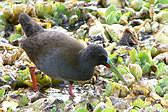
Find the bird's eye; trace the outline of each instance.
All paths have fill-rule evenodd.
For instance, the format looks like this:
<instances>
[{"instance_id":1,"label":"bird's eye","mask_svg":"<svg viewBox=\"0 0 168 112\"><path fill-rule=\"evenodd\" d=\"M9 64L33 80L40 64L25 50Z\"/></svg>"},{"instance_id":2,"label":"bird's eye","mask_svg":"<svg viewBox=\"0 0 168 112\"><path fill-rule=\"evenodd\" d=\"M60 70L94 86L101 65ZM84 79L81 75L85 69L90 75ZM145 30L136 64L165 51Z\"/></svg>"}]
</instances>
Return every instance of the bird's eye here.
<instances>
[{"instance_id":1,"label":"bird's eye","mask_svg":"<svg viewBox=\"0 0 168 112\"><path fill-rule=\"evenodd\" d=\"M107 57L105 55L101 54L99 55L100 59L105 59Z\"/></svg>"},{"instance_id":2,"label":"bird's eye","mask_svg":"<svg viewBox=\"0 0 168 112\"><path fill-rule=\"evenodd\" d=\"M99 57L103 57L104 55L103 54L99 54Z\"/></svg>"},{"instance_id":3,"label":"bird's eye","mask_svg":"<svg viewBox=\"0 0 168 112\"><path fill-rule=\"evenodd\" d=\"M103 54L99 54L98 58L99 64L103 64L106 63L107 59L107 57Z\"/></svg>"}]
</instances>

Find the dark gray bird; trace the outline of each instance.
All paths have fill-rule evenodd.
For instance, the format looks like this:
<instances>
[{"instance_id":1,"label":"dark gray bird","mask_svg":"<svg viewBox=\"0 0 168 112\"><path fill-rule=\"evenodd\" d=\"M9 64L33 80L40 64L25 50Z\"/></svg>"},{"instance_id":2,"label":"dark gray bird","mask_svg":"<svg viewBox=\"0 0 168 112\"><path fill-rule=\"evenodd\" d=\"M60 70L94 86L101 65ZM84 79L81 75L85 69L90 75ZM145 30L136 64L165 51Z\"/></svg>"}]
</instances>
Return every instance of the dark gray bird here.
<instances>
[{"instance_id":1,"label":"dark gray bird","mask_svg":"<svg viewBox=\"0 0 168 112\"><path fill-rule=\"evenodd\" d=\"M25 51L29 57L31 61L35 64L37 68L48 75L52 78L55 78L70 81L70 82L77 81L83 81L91 79L94 71L95 66L100 65L104 65L108 67L110 67L109 63L109 59L106 51L101 46L97 45L90 45L87 47L83 46L79 41L67 34L66 33L59 30L46 30L44 29L40 26L30 17L25 13L21 13L19 17L19 21L27 37L22 40L21 41L21 46ZM33 80L34 88L37 89L37 84L34 78L33 71L35 70L31 70L32 80ZM73 96L74 96L73 92L72 91L72 85L70 85L69 88L69 94ZM115 73L121 77L122 77L116 69L115 68ZM116 67L112 66L110 66L114 68Z\"/></svg>"}]
</instances>

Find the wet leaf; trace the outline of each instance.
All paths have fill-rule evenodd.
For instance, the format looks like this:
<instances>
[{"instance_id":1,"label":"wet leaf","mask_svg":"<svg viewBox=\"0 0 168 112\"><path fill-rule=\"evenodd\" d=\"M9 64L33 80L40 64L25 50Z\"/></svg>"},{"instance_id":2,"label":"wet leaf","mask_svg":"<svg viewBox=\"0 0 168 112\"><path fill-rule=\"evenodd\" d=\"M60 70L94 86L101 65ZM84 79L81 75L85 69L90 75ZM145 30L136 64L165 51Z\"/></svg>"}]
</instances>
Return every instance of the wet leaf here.
<instances>
[{"instance_id":1,"label":"wet leaf","mask_svg":"<svg viewBox=\"0 0 168 112\"><path fill-rule=\"evenodd\" d=\"M135 64L129 64L129 69L131 73L135 78L138 82L142 77L142 70L140 66L141 65Z\"/></svg>"},{"instance_id":2,"label":"wet leaf","mask_svg":"<svg viewBox=\"0 0 168 112\"><path fill-rule=\"evenodd\" d=\"M143 0L131 0L130 5L130 7L138 11L139 10L140 10L142 6Z\"/></svg>"},{"instance_id":3,"label":"wet leaf","mask_svg":"<svg viewBox=\"0 0 168 112\"><path fill-rule=\"evenodd\" d=\"M160 23L164 24L168 23L168 18L167 20L168 12L167 10L162 10L164 11L161 11L157 14L154 16L154 20L158 21Z\"/></svg>"},{"instance_id":4,"label":"wet leaf","mask_svg":"<svg viewBox=\"0 0 168 112\"><path fill-rule=\"evenodd\" d=\"M51 85L52 83L52 81L50 77L46 75L42 74L37 74L36 77L37 82L43 87L44 86ZM59 81L56 83L54 84L57 84L59 83Z\"/></svg>"},{"instance_id":5,"label":"wet leaf","mask_svg":"<svg viewBox=\"0 0 168 112\"><path fill-rule=\"evenodd\" d=\"M155 89L156 93L160 95L161 96L165 95L164 94L163 88L161 86L157 85L156 84Z\"/></svg>"},{"instance_id":6,"label":"wet leaf","mask_svg":"<svg viewBox=\"0 0 168 112\"><path fill-rule=\"evenodd\" d=\"M17 40L22 37L21 36L20 34L14 34L9 37L9 41L12 42Z\"/></svg>"},{"instance_id":7,"label":"wet leaf","mask_svg":"<svg viewBox=\"0 0 168 112\"><path fill-rule=\"evenodd\" d=\"M117 68L117 69L121 74L125 74L129 73L129 69L125 66L119 65Z\"/></svg>"},{"instance_id":8,"label":"wet leaf","mask_svg":"<svg viewBox=\"0 0 168 112\"><path fill-rule=\"evenodd\" d=\"M69 20L69 25L75 25L76 24L78 20L78 16L76 15L74 15L70 17Z\"/></svg>"},{"instance_id":9,"label":"wet leaf","mask_svg":"<svg viewBox=\"0 0 168 112\"><path fill-rule=\"evenodd\" d=\"M98 104L97 105L93 111L94 112L102 112L102 109L103 111L106 107L106 104L103 102L101 102Z\"/></svg>"},{"instance_id":10,"label":"wet leaf","mask_svg":"<svg viewBox=\"0 0 168 112\"><path fill-rule=\"evenodd\" d=\"M21 98L19 100L19 106L26 106L30 101L28 97L26 96L21 96Z\"/></svg>"},{"instance_id":11,"label":"wet leaf","mask_svg":"<svg viewBox=\"0 0 168 112\"><path fill-rule=\"evenodd\" d=\"M110 96L112 89L112 85L111 87L112 83L113 82L108 82L107 87L106 85L105 96Z\"/></svg>"},{"instance_id":12,"label":"wet leaf","mask_svg":"<svg viewBox=\"0 0 168 112\"><path fill-rule=\"evenodd\" d=\"M109 82L106 88L105 95L108 96L112 95L115 96L125 97L128 93L128 88L127 87L117 83L113 82Z\"/></svg>"},{"instance_id":13,"label":"wet leaf","mask_svg":"<svg viewBox=\"0 0 168 112\"><path fill-rule=\"evenodd\" d=\"M151 69L151 65L149 63L145 63L145 64L142 68L143 74L150 73Z\"/></svg>"},{"instance_id":14,"label":"wet leaf","mask_svg":"<svg viewBox=\"0 0 168 112\"><path fill-rule=\"evenodd\" d=\"M153 65L154 62L153 62L150 51L141 51L137 54L139 55L137 56L140 60L143 66L147 61L150 65Z\"/></svg>"},{"instance_id":15,"label":"wet leaf","mask_svg":"<svg viewBox=\"0 0 168 112\"><path fill-rule=\"evenodd\" d=\"M5 88L0 88L0 97L4 97L5 93Z\"/></svg>"},{"instance_id":16,"label":"wet leaf","mask_svg":"<svg viewBox=\"0 0 168 112\"><path fill-rule=\"evenodd\" d=\"M109 36L109 40L113 40L114 42L118 43L121 37L120 38L121 33L124 29L125 28L121 25L117 24L112 24L114 25L106 25L105 28L110 37Z\"/></svg>"},{"instance_id":17,"label":"wet leaf","mask_svg":"<svg viewBox=\"0 0 168 112\"><path fill-rule=\"evenodd\" d=\"M105 13L105 17L107 18L106 21L106 23L110 25L118 22L119 19L122 14L121 13L119 10L117 10L116 6L112 5L108 7Z\"/></svg>"},{"instance_id":18,"label":"wet leaf","mask_svg":"<svg viewBox=\"0 0 168 112\"><path fill-rule=\"evenodd\" d=\"M123 58L119 56L117 59L117 61L119 64L123 63Z\"/></svg>"},{"instance_id":19,"label":"wet leaf","mask_svg":"<svg viewBox=\"0 0 168 112\"><path fill-rule=\"evenodd\" d=\"M111 25L117 23L118 22L117 18L118 14L114 12L113 12L109 15L108 16L106 20L107 24Z\"/></svg>"},{"instance_id":20,"label":"wet leaf","mask_svg":"<svg viewBox=\"0 0 168 112\"><path fill-rule=\"evenodd\" d=\"M151 56L154 57L159 53L159 51L156 47L152 47L151 50Z\"/></svg>"},{"instance_id":21,"label":"wet leaf","mask_svg":"<svg viewBox=\"0 0 168 112\"><path fill-rule=\"evenodd\" d=\"M135 100L132 104L132 106L138 107L141 108L145 107L150 104L146 102L139 98Z\"/></svg>"},{"instance_id":22,"label":"wet leaf","mask_svg":"<svg viewBox=\"0 0 168 112\"><path fill-rule=\"evenodd\" d=\"M135 64L137 56L137 52L135 48L133 48L133 49L129 51L130 58L133 64L134 62Z\"/></svg>"},{"instance_id":23,"label":"wet leaf","mask_svg":"<svg viewBox=\"0 0 168 112\"><path fill-rule=\"evenodd\" d=\"M143 83L141 84L140 84L136 85L138 84L133 84L132 87L132 92L135 94L133 95L139 96L137 95L142 95L147 96L150 92L150 91L148 86L150 85L145 85Z\"/></svg>"},{"instance_id":24,"label":"wet leaf","mask_svg":"<svg viewBox=\"0 0 168 112\"><path fill-rule=\"evenodd\" d=\"M105 109L101 112L116 112L116 109L113 107L109 107Z\"/></svg>"},{"instance_id":25,"label":"wet leaf","mask_svg":"<svg viewBox=\"0 0 168 112\"><path fill-rule=\"evenodd\" d=\"M90 112L84 108L80 107L82 108L77 109L77 111L75 112Z\"/></svg>"},{"instance_id":26,"label":"wet leaf","mask_svg":"<svg viewBox=\"0 0 168 112\"><path fill-rule=\"evenodd\" d=\"M108 107L112 107L113 106L110 98L108 97L106 97L106 106Z\"/></svg>"},{"instance_id":27,"label":"wet leaf","mask_svg":"<svg viewBox=\"0 0 168 112\"><path fill-rule=\"evenodd\" d=\"M157 0L158 3L167 4L168 4L168 0Z\"/></svg>"},{"instance_id":28,"label":"wet leaf","mask_svg":"<svg viewBox=\"0 0 168 112\"><path fill-rule=\"evenodd\" d=\"M118 10L117 9L115 5L110 5L107 9L105 13L105 15L106 17L110 15L112 11L113 12Z\"/></svg>"},{"instance_id":29,"label":"wet leaf","mask_svg":"<svg viewBox=\"0 0 168 112\"><path fill-rule=\"evenodd\" d=\"M167 0L86 0L88 1L80 0L59 0L55 2L51 0L34 2L33 0L2 0L0 3L0 87L0 111L9 112L19 111L24 112L30 111L35 112L41 111L52 112L74 111L81 112L112 112L121 111L140 112L138 111L153 112L158 111L163 112L167 112L168 102L168 88L167 83L168 65L168 45L167 11ZM117 70L122 74L117 77L110 70L103 66L96 67L99 75L94 75L94 86L90 84L90 80L84 83L74 82L74 92L76 96L73 100L69 98L68 89L68 84L58 80L54 80L46 75L36 72L37 81L41 88L37 93L28 87L32 87L29 70L25 65L30 65L31 63L26 54L21 48L12 45L18 45L17 41L24 34L18 21L18 17L21 12L25 12L33 18L39 24L45 29L50 28L60 30L69 34L78 39L78 41L83 40L85 44L101 44L107 51L109 56L115 63ZM124 86L122 82L118 79L124 79L123 82L126 82L128 87ZM53 86L48 88L52 84Z\"/></svg>"},{"instance_id":30,"label":"wet leaf","mask_svg":"<svg viewBox=\"0 0 168 112\"><path fill-rule=\"evenodd\" d=\"M157 93L158 94L161 96L165 95L164 94L167 90L163 88L166 88L168 84L168 77L164 77L163 79L159 80L155 88L155 90Z\"/></svg>"},{"instance_id":31,"label":"wet leaf","mask_svg":"<svg viewBox=\"0 0 168 112\"><path fill-rule=\"evenodd\" d=\"M29 68L27 66L26 69L22 70L20 70L18 71L19 75L18 76L18 80L23 81L29 78L30 72L29 73Z\"/></svg>"},{"instance_id":32,"label":"wet leaf","mask_svg":"<svg viewBox=\"0 0 168 112\"><path fill-rule=\"evenodd\" d=\"M51 3L39 2L38 1L35 5L35 9L38 17L42 17L45 18L46 17L50 17L51 14L53 14L53 8Z\"/></svg>"},{"instance_id":33,"label":"wet leaf","mask_svg":"<svg viewBox=\"0 0 168 112\"><path fill-rule=\"evenodd\" d=\"M131 15L131 12L128 12L124 14L120 17L119 22L119 23L124 25L128 24L128 20Z\"/></svg>"},{"instance_id":34,"label":"wet leaf","mask_svg":"<svg viewBox=\"0 0 168 112\"><path fill-rule=\"evenodd\" d=\"M158 68L156 72L156 76L158 77L162 75L166 74L166 67L165 69L166 65L166 64L162 62L163 63L159 63L158 66Z\"/></svg>"},{"instance_id":35,"label":"wet leaf","mask_svg":"<svg viewBox=\"0 0 168 112\"><path fill-rule=\"evenodd\" d=\"M3 9L3 14L6 20L8 20L11 16L12 18L12 8L9 6L5 6Z\"/></svg>"}]
</instances>

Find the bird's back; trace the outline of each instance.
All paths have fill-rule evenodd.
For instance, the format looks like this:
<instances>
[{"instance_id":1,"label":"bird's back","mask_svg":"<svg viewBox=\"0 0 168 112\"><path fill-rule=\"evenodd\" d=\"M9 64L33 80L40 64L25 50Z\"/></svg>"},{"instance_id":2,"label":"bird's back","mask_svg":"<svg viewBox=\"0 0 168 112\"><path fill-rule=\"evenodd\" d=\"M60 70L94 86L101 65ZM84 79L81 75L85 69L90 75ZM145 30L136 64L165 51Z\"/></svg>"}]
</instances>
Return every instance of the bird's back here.
<instances>
[{"instance_id":1,"label":"bird's back","mask_svg":"<svg viewBox=\"0 0 168 112\"><path fill-rule=\"evenodd\" d=\"M39 69L49 75L55 77L67 80L77 80L81 79L80 72L79 53L82 49L86 48L74 38L62 31L58 30L45 30L37 24L26 14L22 14L20 17L20 22L27 37L20 41L21 45L21 46L26 52L30 59L37 67ZM32 30L32 33L29 32L31 31L26 29L29 28ZM25 19L26 20L28 21L26 23ZM79 77L76 76L79 75Z\"/></svg>"}]
</instances>

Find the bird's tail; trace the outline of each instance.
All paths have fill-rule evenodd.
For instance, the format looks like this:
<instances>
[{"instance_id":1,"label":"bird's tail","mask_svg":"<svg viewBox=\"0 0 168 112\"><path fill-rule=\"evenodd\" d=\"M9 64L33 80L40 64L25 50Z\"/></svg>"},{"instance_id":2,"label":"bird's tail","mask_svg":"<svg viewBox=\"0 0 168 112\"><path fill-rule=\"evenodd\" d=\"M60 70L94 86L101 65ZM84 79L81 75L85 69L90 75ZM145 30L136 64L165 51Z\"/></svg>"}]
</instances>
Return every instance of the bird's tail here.
<instances>
[{"instance_id":1,"label":"bird's tail","mask_svg":"<svg viewBox=\"0 0 168 112\"><path fill-rule=\"evenodd\" d=\"M43 32L44 30L41 26L36 23L30 16L25 13L21 13L19 16L19 21L27 37L31 37L29 36L33 35L38 32Z\"/></svg>"}]
</instances>

